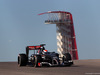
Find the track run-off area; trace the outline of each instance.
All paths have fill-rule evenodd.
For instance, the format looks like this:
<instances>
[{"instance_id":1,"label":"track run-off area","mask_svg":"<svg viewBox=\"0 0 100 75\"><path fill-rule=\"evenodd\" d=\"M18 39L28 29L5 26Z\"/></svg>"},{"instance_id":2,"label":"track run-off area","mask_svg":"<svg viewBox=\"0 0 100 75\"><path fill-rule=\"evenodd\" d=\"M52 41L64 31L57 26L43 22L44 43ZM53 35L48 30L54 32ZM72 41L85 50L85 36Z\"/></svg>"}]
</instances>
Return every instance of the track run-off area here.
<instances>
[{"instance_id":1,"label":"track run-off area","mask_svg":"<svg viewBox=\"0 0 100 75\"><path fill-rule=\"evenodd\" d=\"M74 65L70 67L42 67L36 68L28 66L20 67L18 67L17 62L0 62L0 75L100 75L100 59L90 59L88 60L76 60L74 61Z\"/></svg>"}]
</instances>

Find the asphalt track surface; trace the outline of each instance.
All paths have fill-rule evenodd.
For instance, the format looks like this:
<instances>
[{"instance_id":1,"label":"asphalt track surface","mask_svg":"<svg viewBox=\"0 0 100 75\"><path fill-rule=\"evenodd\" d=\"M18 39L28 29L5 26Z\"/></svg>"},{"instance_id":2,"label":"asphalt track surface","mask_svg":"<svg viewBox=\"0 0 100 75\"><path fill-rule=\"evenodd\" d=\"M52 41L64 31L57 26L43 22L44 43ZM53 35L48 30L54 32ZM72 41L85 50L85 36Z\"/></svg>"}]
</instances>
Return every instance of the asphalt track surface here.
<instances>
[{"instance_id":1,"label":"asphalt track surface","mask_svg":"<svg viewBox=\"0 0 100 75\"><path fill-rule=\"evenodd\" d=\"M44 67L36 68L27 66L23 67L18 67L17 63L15 62L0 62L0 75L100 75L100 59L96 59L92 60L80 60L74 61L74 65L70 67Z\"/></svg>"}]
</instances>

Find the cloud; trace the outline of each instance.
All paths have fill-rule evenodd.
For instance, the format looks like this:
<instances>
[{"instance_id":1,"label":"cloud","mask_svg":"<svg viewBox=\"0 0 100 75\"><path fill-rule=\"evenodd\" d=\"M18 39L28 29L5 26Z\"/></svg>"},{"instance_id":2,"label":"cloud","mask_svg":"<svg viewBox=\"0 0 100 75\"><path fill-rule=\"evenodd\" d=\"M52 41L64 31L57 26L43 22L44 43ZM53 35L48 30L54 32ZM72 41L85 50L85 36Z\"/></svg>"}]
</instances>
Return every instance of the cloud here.
<instances>
[{"instance_id":1,"label":"cloud","mask_svg":"<svg viewBox=\"0 0 100 75\"><path fill-rule=\"evenodd\" d=\"M12 42L12 40L7 40L10 42Z\"/></svg>"}]
</instances>

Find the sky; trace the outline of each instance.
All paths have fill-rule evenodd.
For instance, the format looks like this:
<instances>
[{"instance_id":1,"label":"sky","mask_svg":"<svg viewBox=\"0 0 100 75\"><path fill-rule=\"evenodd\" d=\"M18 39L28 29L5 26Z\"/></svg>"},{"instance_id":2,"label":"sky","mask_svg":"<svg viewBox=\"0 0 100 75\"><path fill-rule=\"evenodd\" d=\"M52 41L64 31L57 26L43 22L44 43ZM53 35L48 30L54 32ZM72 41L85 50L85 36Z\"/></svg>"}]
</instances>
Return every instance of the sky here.
<instances>
[{"instance_id":1,"label":"sky","mask_svg":"<svg viewBox=\"0 0 100 75\"><path fill-rule=\"evenodd\" d=\"M38 45L42 43L44 44L45 42L46 46L46 49L50 51L57 51L56 30L56 25L45 25L44 22L46 18L46 16L39 16L38 14L43 12L52 11L66 11L72 13L73 17L74 24L76 36L77 45L79 58L80 60L83 59L100 59L100 18L100 0L0 0L0 62L7 61L17 61L17 57L19 53L25 53L25 50L26 46L34 45Z\"/></svg>"}]
</instances>

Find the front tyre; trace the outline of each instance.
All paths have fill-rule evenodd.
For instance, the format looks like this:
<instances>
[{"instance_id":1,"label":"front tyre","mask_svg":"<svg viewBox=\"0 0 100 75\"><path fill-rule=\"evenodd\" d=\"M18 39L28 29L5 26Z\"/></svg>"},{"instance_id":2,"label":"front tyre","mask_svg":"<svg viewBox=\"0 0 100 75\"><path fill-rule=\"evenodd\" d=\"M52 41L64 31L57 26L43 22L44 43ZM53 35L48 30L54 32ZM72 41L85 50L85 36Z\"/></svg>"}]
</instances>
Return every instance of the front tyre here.
<instances>
[{"instance_id":1,"label":"front tyre","mask_svg":"<svg viewBox=\"0 0 100 75\"><path fill-rule=\"evenodd\" d=\"M26 66L27 65L28 57L27 58L26 54L19 54L18 57L18 66Z\"/></svg>"},{"instance_id":2,"label":"front tyre","mask_svg":"<svg viewBox=\"0 0 100 75\"><path fill-rule=\"evenodd\" d=\"M67 66L71 66L73 63L71 56L69 53L65 53L63 57L63 62L67 62L65 63Z\"/></svg>"},{"instance_id":3,"label":"front tyre","mask_svg":"<svg viewBox=\"0 0 100 75\"><path fill-rule=\"evenodd\" d=\"M65 53L64 56L66 61L72 60L71 57L72 56L68 53Z\"/></svg>"}]
</instances>

